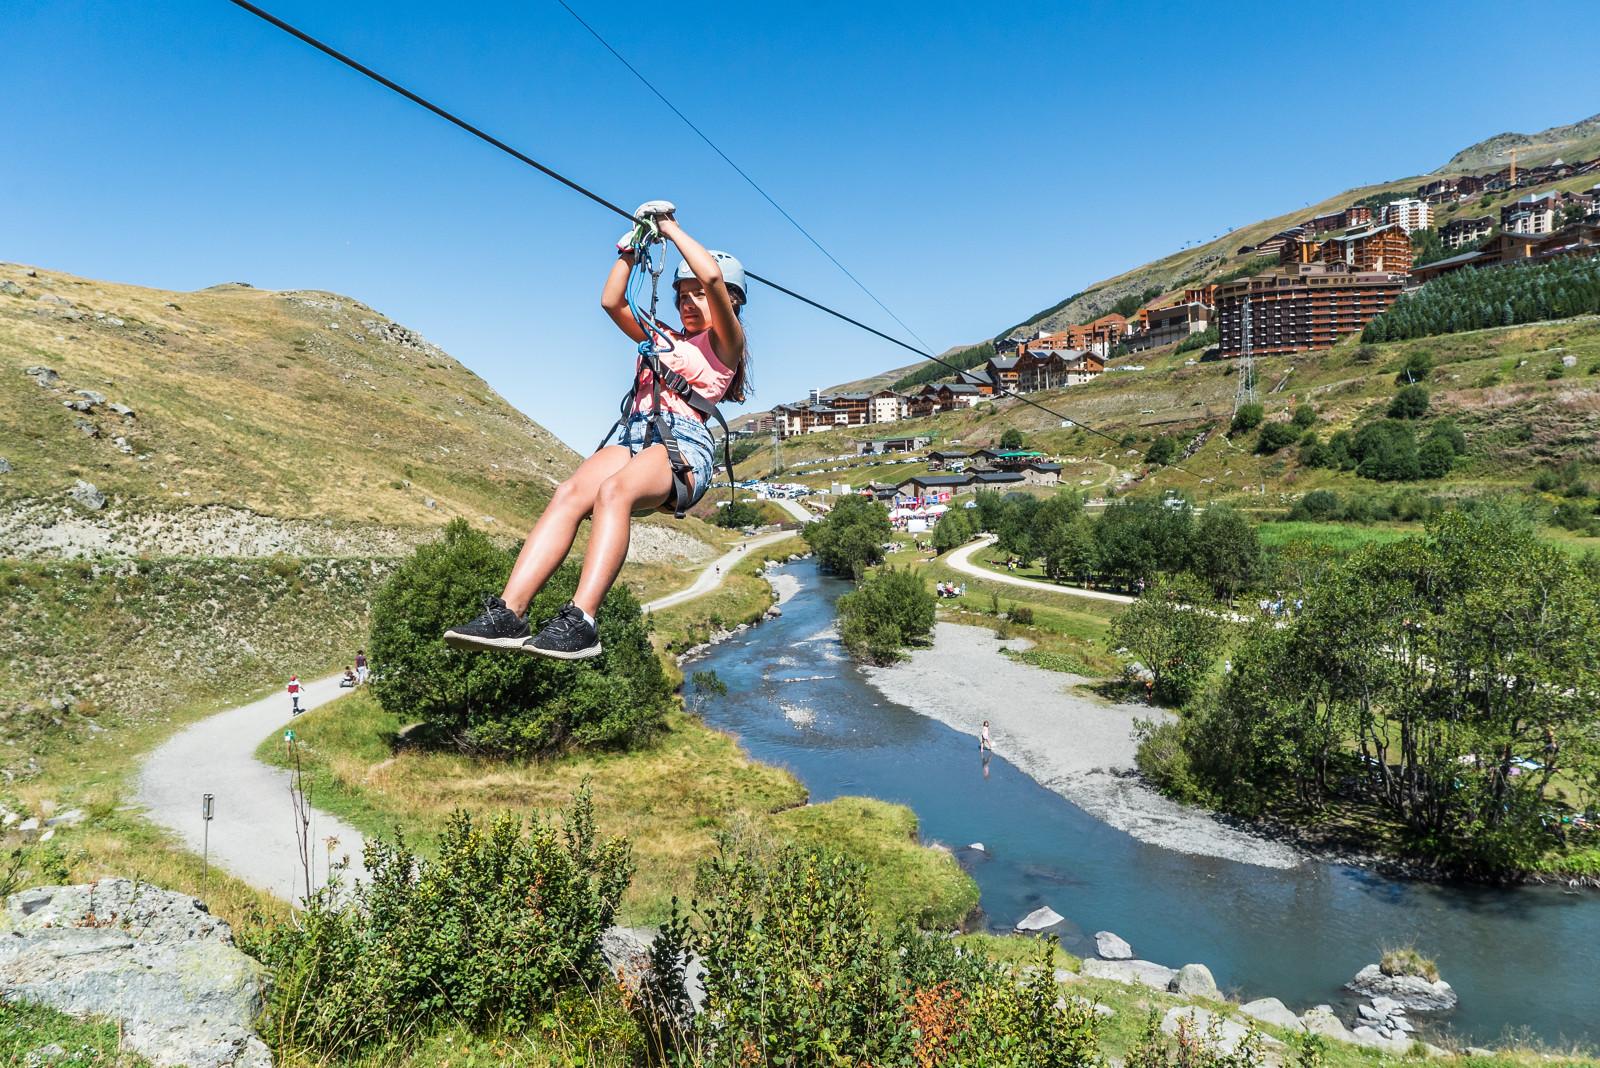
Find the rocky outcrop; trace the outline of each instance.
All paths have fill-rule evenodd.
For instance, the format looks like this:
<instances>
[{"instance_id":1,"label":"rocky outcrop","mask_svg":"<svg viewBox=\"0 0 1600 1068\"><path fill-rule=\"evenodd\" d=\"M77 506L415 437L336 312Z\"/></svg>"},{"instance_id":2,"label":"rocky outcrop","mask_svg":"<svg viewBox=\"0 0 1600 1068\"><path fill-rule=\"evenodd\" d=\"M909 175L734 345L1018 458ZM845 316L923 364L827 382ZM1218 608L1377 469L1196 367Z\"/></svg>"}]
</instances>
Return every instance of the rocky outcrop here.
<instances>
[{"instance_id":1,"label":"rocky outcrop","mask_svg":"<svg viewBox=\"0 0 1600 1068\"><path fill-rule=\"evenodd\" d=\"M636 993L644 986L651 972L650 954L657 932L650 928L634 928L612 927L603 932L601 938L601 952L611 974L631 992ZM684 969L684 992L694 1013L703 1011L706 994L700 957L691 954Z\"/></svg>"},{"instance_id":2,"label":"rocky outcrop","mask_svg":"<svg viewBox=\"0 0 1600 1068\"><path fill-rule=\"evenodd\" d=\"M1215 1052L1230 1056L1237 1053L1251 1034L1255 1033L1262 1049L1282 1047L1283 1043L1237 1021L1214 1013L1204 1008L1177 1006L1168 1010L1161 1023L1161 1030L1168 1035L1177 1035L1180 1029L1202 1042Z\"/></svg>"},{"instance_id":3,"label":"rocky outcrop","mask_svg":"<svg viewBox=\"0 0 1600 1068\"><path fill-rule=\"evenodd\" d=\"M1090 978L1107 979L1125 983L1142 985L1164 992L1177 974L1175 970L1153 962L1138 959L1130 960L1108 961L1085 959L1081 965L1081 974Z\"/></svg>"},{"instance_id":4,"label":"rocky outcrop","mask_svg":"<svg viewBox=\"0 0 1600 1068\"><path fill-rule=\"evenodd\" d=\"M105 879L93 884L42 887L10 896L0 921L0 999L42 1004L74 1016L100 1016L119 1020L125 1046L157 1065L186 1065L190 1068L271 1068L271 1056L251 1026L261 1007L262 968L234 946L229 925L212 917L196 899L123 879Z\"/></svg>"},{"instance_id":5,"label":"rocky outcrop","mask_svg":"<svg viewBox=\"0 0 1600 1068\"><path fill-rule=\"evenodd\" d=\"M1100 931L1095 933L1096 951L1099 957L1106 960L1128 960L1133 958L1133 953L1130 945L1126 941L1110 931Z\"/></svg>"},{"instance_id":6,"label":"rocky outcrop","mask_svg":"<svg viewBox=\"0 0 1600 1068\"><path fill-rule=\"evenodd\" d=\"M1168 990L1189 997L1198 997L1219 1000L1222 996L1208 967L1203 964L1191 963L1181 967L1169 982Z\"/></svg>"},{"instance_id":7,"label":"rocky outcrop","mask_svg":"<svg viewBox=\"0 0 1600 1068\"><path fill-rule=\"evenodd\" d=\"M1354 1036L1328 1005L1318 1005L1302 1014L1299 1021L1307 1032L1342 1042L1355 1042Z\"/></svg>"},{"instance_id":8,"label":"rocky outcrop","mask_svg":"<svg viewBox=\"0 0 1600 1068\"><path fill-rule=\"evenodd\" d=\"M1277 998L1265 997L1240 1005L1240 1012L1260 1022L1295 1032L1304 1032L1306 1028L1302 1021Z\"/></svg>"},{"instance_id":9,"label":"rocky outcrop","mask_svg":"<svg viewBox=\"0 0 1600 1068\"><path fill-rule=\"evenodd\" d=\"M1392 976L1384 973L1379 964L1370 964L1359 971L1345 987L1372 998L1388 998L1403 1008L1421 1011L1444 1011L1455 1008L1459 999L1450 984L1441 979L1431 982L1423 977L1402 975Z\"/></svg>"}]
</instances>

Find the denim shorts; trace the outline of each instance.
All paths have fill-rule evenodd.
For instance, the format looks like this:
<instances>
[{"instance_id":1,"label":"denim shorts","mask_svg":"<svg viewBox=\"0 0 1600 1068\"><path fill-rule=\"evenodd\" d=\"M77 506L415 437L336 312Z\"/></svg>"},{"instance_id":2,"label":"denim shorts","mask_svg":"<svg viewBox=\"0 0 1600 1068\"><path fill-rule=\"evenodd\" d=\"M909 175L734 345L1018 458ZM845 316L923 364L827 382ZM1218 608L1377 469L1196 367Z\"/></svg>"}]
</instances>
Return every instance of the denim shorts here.
<instances>
[{"instance_id":1,"label":"denim shorts","mask_svg":"<svg viewBox=\"0 0 1600 1068\"><path fill-rule=\"evenodd\" d=\"M699 501L711 483L714 469L714 445L710 432L699 418L668 412L663 414L683 459L693 470L693 484L690 505ZM628 418L618 442L636 455L646 448L661 441L649 414L635 413ZM673 505L673 498L669 497L667 506Z\"/></svg>"}]
</instances>

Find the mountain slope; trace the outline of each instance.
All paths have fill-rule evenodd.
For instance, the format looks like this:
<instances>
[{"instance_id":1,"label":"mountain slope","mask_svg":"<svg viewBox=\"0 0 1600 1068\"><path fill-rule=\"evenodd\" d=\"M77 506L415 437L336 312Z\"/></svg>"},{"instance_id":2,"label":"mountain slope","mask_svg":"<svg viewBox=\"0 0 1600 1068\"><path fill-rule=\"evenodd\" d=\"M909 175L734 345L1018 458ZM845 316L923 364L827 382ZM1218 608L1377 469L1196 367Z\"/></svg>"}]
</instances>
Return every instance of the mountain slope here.
<instances>
[{"instance_id":1,"label":"mountain slope","mask_svg":"<svg viewBox=\"0 0 1600 1068\"><path fill-rule=\"evenodd\" d=\"M1518 148L1518 166L1529 166L1551 162L1558 158L1571 162L1600 155L1600 113L1574 123L1549 128L1534 134L1502 133L1475 144L1457 153L1434 173L1445 174L1490 170L1505 166L1510 162L1509 149Z\"/></svg>"},{"instance_id":2,"label":"mountain slope","mask_svg":"<svg viewBox=\"0 0 1600 1068\"><path fill-rule=\"evenodd\" d=\"M39 268L0 263L0 453L11 469L0 476L0 512L45 500L62 500L80 478L107 494L111 506L147 514L207 505L290 522L311 518L344 527L434 528L454 515L523 523L580 459L558 439L513 408L463 365L418 335L356 300L316 291L270 292L232 283L186 294L97 281Z\"/></svg>"}]
</instances>

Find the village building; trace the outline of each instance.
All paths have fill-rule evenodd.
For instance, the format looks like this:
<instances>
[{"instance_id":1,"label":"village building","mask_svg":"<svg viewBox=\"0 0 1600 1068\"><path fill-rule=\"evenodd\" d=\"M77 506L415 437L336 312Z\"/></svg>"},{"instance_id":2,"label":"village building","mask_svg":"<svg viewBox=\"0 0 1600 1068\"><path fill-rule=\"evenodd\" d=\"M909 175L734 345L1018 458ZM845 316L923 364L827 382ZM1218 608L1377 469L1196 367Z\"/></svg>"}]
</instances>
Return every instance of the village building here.
<instances>
[{"instance_id":1,"label":"village building","mask_svg":"<svg viewBox=\"0 0 1600 1068\"><path fill-rule=\"evenodd\" d=\"M1441 227L1439 231L1441 240L1445 247L1455 249L1475 244L1491 234L1495 226L1494 216L1485 215L1476 217L1455 219Z\"/></svg>"},{"instance_id":2,"label":"village building","mask_svg":"<svg viewBox=\"0 0 1600 1068\"><path fill-rule=\"evenodd\" d=\"M1300 264L1220 285L1216 294L1221 356L1234 357L1242 354L1244 315L1248 301L1253 355L1263 356L1330 347L1342 336L1359 331L1373 318L1385 311L1401 294L1402 276L1385 272L1356 272L1323 264Z\"/></svg>"},{"instance_id":3,"label":"village building","mask_svg":"<svg viewBox=\"0 0 1600 1068\"><path fill-rule=\"evenodd\" d=\"M927 474L913 476L897 484L895 491L897 496L925 498L968 491L974 480L974 476L967 474Z\"/></svg>"},{"instance_id":4,"label":"village building","mask_svg":"<svg viewBox=\"0 0 1600 1068\"><path fill-rule=\"evenodd\" d=\"M1407 235L1416 230L1431 228L1433 221L1433 208L1422 200L1409 198L1390 202L1384 207L1383 222L1390 225L1396 225Z\"/></svg>"},{"instance_id":5,"label":"village building","mask_svg":"<svg viewBox=\"0 0 1600 1068\"><path fill-rule=\"evenodd\" d=\"M1018 377L1017 366L1019 356L996 356L989 359L985 365L984 369L995 388L1015 391Z\"/></svg>"},{"instance_id":6,"label":"village building","mask_svg":"<svg viewBox=\"0 0 1600 1068\"><path fill-rule=\"evenodd\" d=\"M1020 471L1024 482L1029 485L1052 486L1058 485L1061 479L1062 465L1048 462L1030 462L1022 467Z\"/></svg>"},{"instance_id":7,"label":"village building","mask_svg":"<svg viewBox=\"0 0 1600 1068\"><path fill-rule=\"evenodd\" d=\"M1153 347L1179 341L1193 334L1202 333L1209 327L1213 313L1212 306L1194 300L1166 308L1151 309L1148 319L1149 325L1144 339Z\"/></svg>"},{"instance_id":8,"label":"village building","mask_svg":"<svg viewBox=\"0 0 1600 1068\"><path fill-rule=\"evenodd\" d=\"M932 441L929 435L911 435L909 436L878 438L857 444L857 455L880 455L891 452L901 452L914 451L925 447Z\"/></svg>"},{"instance_id":9,"label":"village building","mask_svg":"<svg viewBox=\"0 0 1600 1068\"><path fill-rule=\"evenodd\" d=\"M1320 261L1325 264L1343 266L1356 272L1380 272L1403 273L1409 270L1413 260L1413 251L1409 237L1397 225L1389 224L1377 228L1351 232L1342 236L1331 238L1321 246Z\"/></svg>"},{"instance_id":10,"label":"village building","mask_svg":"<svg viewBox=\"0 0 1600 1068\"><path fill-rule=\"evenodd\" d=\"M1566 256L1585 256L1600 255L1600 221L1581 221L1551 234L1540 235L1500 232L1486 248L1435 262L1413 270L1413 281L1425 282L1460 269L1501 266L1520 263L1545 261Z\"/></svg>"},{"instance_id":11,"label":"village building","mask_svg":"<svg viewBox=\"0 0 1600 1068\"><path fill-rule=\"evenodd\" d=\"M869 395L869 421L873 423L890 423L899 421L909 416L909 404L905 396L891 389L884 388Z\"/></svg>"}]
</instances>

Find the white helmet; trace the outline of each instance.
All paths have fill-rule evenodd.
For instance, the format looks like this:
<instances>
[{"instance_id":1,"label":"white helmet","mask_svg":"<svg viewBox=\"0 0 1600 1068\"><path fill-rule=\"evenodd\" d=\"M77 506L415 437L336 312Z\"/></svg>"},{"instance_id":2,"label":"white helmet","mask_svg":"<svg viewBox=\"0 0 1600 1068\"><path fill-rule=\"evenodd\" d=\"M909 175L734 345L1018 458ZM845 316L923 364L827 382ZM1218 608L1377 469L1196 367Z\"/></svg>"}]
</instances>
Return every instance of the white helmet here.
<instances>
[{"instance_id":1,"label":"white helmet","mask_svg":"<svg viewBox=\"0 0 1600 1068\"><path fill-rule=\"evenodd\" d=\"M748 303L748 291L746 285L744 268L738 259L730 254L716 250L707 250L720 267L726 284L737 289L743 302ZM679 281L690 280L696 277L687 262L682 261L675 272L674 286Z\"/></svg>"}]
</instances>

